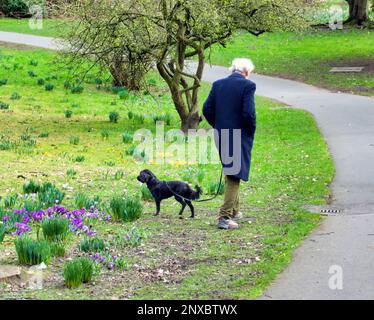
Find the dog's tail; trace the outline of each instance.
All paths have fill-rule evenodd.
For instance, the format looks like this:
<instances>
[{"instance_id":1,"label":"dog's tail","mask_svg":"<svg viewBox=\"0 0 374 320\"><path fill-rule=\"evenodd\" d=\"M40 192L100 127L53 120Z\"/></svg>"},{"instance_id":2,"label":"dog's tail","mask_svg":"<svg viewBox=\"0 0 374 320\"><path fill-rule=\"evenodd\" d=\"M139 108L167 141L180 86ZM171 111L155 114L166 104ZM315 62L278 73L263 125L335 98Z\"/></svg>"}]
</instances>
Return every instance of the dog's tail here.
<instances>
[{"instance_id":1,"label":"dog's tail","mask_svg":"<svg viewBox=\"0 0 374 320\"><path fill-rule=\"evenodd\" d=\"M200 196L203 192L201 188L197 185L195 186L196 192L195 190L192 194L191 200L197 200L201 197Z\"/></svg>"}]
</instances>

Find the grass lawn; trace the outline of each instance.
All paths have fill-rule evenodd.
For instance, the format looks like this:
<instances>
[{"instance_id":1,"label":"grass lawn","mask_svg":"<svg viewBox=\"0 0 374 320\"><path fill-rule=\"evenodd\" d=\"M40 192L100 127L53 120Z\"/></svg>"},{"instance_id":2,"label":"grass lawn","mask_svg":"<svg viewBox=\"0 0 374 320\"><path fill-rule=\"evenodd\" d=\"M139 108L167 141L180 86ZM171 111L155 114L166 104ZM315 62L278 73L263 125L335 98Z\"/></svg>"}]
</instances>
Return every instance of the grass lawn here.
<instances>
[{"instance_id":1,"label":"grass lawn","mask_svg":"<svg viewBox=\"0 0 374 320\"><path fill-rule=\"evenodd\" d=\"M61 20L55 19L42 19L42 27L41 29L30 27L29 23L30 19L0 18L0 31L14 32L37 35L40 36L55 37L59 36L59 37L63 36L64 32L63 32L67 27L65 22Z\"/></svg>"},{"instance_id":2,"label":"grass lawn","mask_svg":"<svg viewBox=\"0 0 374 320\"><path fill-rule=\"evenodd\" d=\"M347 29L334 31L329 29L312 31L301 34L289 33L269 33L256 37L245 34L238 35L224 48L216 46L211 50L211 63L220 65L229 66L234 57L250 57L255 63L257 73L271 75L300 80L310 84L335 90L350 92L365 95L374 96L374 32L366 30ZM330 73L331 68L339 66L365 66L364 72L359 73Z\"/></svg>"},{"instance_id":3,"label":"grass lawn","mask_svg":"<svg viewBox=\"0 0 374 320\"><path fill-rule=\"evenodd\" d=\"M311 115L303 111L284 107L273 101L257 96L258 130L253 156L252 182L242 185L242 210L247 214L239 230L223 233L216 228L216 215L223 196L213 201L196 204L197 219L178 219L179 204L170 199L163 203L161 217L154 217L154 203L143 201L144 211L140 219L132 223L98 222L94 224L100 238L108 240L134 226L144 229L149 235L142 246L116 249L116 253L129 261L128 270L102 270L93 283L84 285L76 289L68 289L64 286L61 268L66 259L83 254L77 248L82 236L75 236L70 240L66 257L53 259L45 272L44 289L35 291L12 285L0 284L0 298L77 299L252 299L260 295L268 284L290 262L293 250L320 221L318 216L307 213L300 207L305 204L324 204L329 196L328 184L332 181L334 169L327 147ZM126 152L132 144L123 144L121 134L125 131L132 132L142 127L154 130L153 114L170 114L172 120L169 128L179 128L179 122L166 88L156 75L150 75L151 93L157 97L158 103L148 95L132 95L126 100L121 100L118 95L96 87L96 74L89 74L82 94L73 94L63 86L68 72L55 61L55 53L39 50L18 50L3 47L0 51L0 80L8 79L7 84L0 87L0 101L10 105L10 110L0 110L0 146L12 145L0 151L1 162L0 171L0 195L5 196L22 192L22 185L30 179L52 182L67 194L62 205L74 209L76 192L100 196L104 208L113 195L139 195L140 191L136 176L141 169L149 168L163 179L180 179L195 183L203 173L201 188L206 190L208 184L218 182L220 169L218 165L188 165L175 163L160 165L135 162ZM12 236L6 234L4 242L0 243L0 264L18 264ZM128 119L129 110L145 118L144 124ZM108 114L115 111L120 115L119 123L109 123ZM207 96L210 85L204 84L201 94L201 102ZM44 90L47 83L55 85L52 91ZM45 84L37 85L38 78L44 78ZM65 116L67 110L73 111L70 119Z\"/></svg>"}]
</instances>

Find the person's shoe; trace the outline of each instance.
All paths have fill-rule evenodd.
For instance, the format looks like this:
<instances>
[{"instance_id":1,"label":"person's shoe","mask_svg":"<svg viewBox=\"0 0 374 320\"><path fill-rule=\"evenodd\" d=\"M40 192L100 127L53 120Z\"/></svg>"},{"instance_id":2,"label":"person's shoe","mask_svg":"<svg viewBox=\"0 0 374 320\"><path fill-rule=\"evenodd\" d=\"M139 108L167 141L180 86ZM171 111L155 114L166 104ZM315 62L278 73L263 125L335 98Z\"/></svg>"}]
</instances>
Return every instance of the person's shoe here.
<instances>
[{"instance_id":1,"label":"person's shoe","mask_svg":"<svg viewBox=\"0 0 374 320\"><path fill-rule=\"evenodd\" d=\"M243 213L241 212L237 212L239 213L235 213L232 218L232 220L236 222L242 219L243 217Z\"/></svg>"},{"instance_id":2,"label":"person's shoe","mask_svg":"<svg viewBox=\"0 0 374 320\"><path fill-rule=\"evenodd\" d=\"M233 220L222 217L219 218L218 227L220 229L227 230L238 229L239 227L239 225L235 222Z\"/></svg>"}]
</instances>

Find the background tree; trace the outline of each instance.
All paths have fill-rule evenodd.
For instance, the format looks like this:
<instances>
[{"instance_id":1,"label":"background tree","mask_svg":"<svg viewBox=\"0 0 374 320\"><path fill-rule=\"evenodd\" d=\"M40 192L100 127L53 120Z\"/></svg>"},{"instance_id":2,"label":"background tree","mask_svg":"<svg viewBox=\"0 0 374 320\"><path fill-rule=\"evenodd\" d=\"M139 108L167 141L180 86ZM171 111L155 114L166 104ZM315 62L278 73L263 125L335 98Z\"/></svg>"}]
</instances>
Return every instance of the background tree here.
<instances>
[{"instance_id":1,"label":"background tree","mask_svg":"<svg viewBox=\"0 0 374 320\"><path fill-rule=\"evenodd\" d=\"M74 52L88 56L94 56L98 62L114 53L128 57L136 57L136 63L142 62L144 57L151 57L159 73L169 87L174 104L181 120L181 127L183 131L198 128L200 120L198 94L207 57L208 49L215 45L224 46L238 30L243 30L257 36L265 32L285 30L295 31L307 26L309 21L305 18L308 11L317 1L309 0L141 0L127 0L123 1L115 0L77 0L69 10L75 13L75 19L80 23L72 36ZM188 68L187 61L192 58L196 60L196 67ZM127 58L126 62L132 64L131 60Z\"/></svg>"},{"instance_id":2,"label":"background tree","mask_svg":"<svg viewBox=\"0 0 374 320\"><path fill-rule=\"evenodd\" d=\"M345 0L348 2L349 6L349 17L346 23L350 22L359 24L360 25L369 20L369 5L373 4L373 2L371 3L367 0Z\"/></svg>"},{"instance_id":3,"label":"background tree","mask_svg":"<svg viewBox=\"0 0 374 320\"><path fill-rule=\"evenodd\" d=\"M65 0L64 5L64 18L70 20L72 27L66 38L69 43L70 50L66 52L72 63L81 67L81 63L76 62L80 60L85 61L89 60L93 62L90 66L98 65L104 70L108 70L112 76L114 86L123 86L131 90L140 90L143 86L143 81L145 74L153 67L153 57L148 53L140 50L142 43L145 39L149 44L155 38L143 32L141 19L129 21L125 20L119 20L122 11L131 3L126 1L120 1L102 0L98 1L72 0ZM61 3L58 3L57 10L61 12Z\"/></svg>"}]
</instances>

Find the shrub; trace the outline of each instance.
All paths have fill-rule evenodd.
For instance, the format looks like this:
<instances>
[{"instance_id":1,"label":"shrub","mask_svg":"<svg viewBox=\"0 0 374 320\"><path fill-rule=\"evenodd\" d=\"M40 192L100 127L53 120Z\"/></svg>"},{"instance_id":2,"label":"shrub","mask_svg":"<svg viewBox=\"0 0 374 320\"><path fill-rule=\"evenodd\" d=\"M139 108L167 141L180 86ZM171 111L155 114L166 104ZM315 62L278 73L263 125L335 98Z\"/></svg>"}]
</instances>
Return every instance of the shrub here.
<instances>
[{"instance_id":1,"label":"shrub","mask_svg":"<svg viewBox=\"0 0 374 320\"><path fill-rule=\"evenodd\" d=\"M64 88L66 89L70 89L71 87L71 85L69 81L67 80L65 80L64 83Z\"/></svg>"},{"instance_id":2,"label":"shrub","mask_svg":"<svg viewBox=\"0 0 374 320\"><path fill-rule=\"evenodd\" d=\"M6 231L6 229L5 225L1 220L0 222L0 243L2 243L4 239Z\"/></svg>"},{"instance_id":3,"label":"shrub","mask_svg":"<svg viewBox=\"0 0 374 320\"><path fill-rule=\"evenodd\" d=\"M130 246L134 247L139 246L142 242L143 240L147 239L148 236L145 230L139 228L133 227L132 226L131 230L127 231L123 237L124 243L126 246Z\"/></svg>"},{"instance_id":4,"label":"shrub","mask_svg":"<svg viewBox=\"0 0 374 320\"><path fill-rule=\"evenodd\" d=\"M38 61L37 61L33 59L33 61L32 59L29 63L29 65L34 66L38 66Z\"/></svg>"},{"instance_id":5,"label":"shrub","mask_svg":"<svg viewBox=\"0 0 374 320\"><path fill-rule=\"evenodd\" d=\"M77 86L73 86L71 89L71 93L75 94L79 94L83 92L84 91L84 87L83 86L79 86L79 85Z\"/></svg>"},{"instance_id":6,"label":"shrub","mask_svg":"<svg viewBox=\"0 0 374 320\"><path fill-rule=\"evenodd\" d=\"M101 137L104 139L108 139L110 134L108 129L103 129L101 132Z\"/></svg>"},{"instance_id":7,"label":"shrub","mask_svg":"<svg viewBox=\"0 0 374 320\"><path fill-rule=\"evenodd\" d=\"M49 133L47 132L44 132L40 133L38 137L41 138L48 138L49 137Z\"/></svg>"},{"instance_id":8,"label":"shrub","mask_svg":"<svg viewBox=\"0 0 374 320\"><path fill-rule=\"evenodd\" d=\"M44 238L48 241L54 242L59 241L64 241L66 238L68 234L69 230L69 220L65 218L58 217L54 217L52 218L43 220L41 226Z\"/></svg>"},{"instance_id":9,"label":"shrub","mask_svg":"<svg viewBox=\"0 0 374 320\"><path fill-rule=\"evenodd\" d=\"M92 279L94 271L94 265L93 261L88 258L84 257L78 259L81 262L82 270L82 279L83 283L89 283Z\"/></svg>"},{"instance_id":10,"label":"shrub","mask_svg":"<svg viewBox=\"0 0 374 320\"><path fill-rule=\"evenodd\" d=\"M141 215L143 210L142 205L138 197L131 197L123 198L118 196L111 199L110 204L110 208L113 216L116 220L120 220L126 222L130 222L139 219Z\"/></svg>"},{"instance_id":11,"label":"shrub","mask_svg":"<svg viewBox=\"0 0 374 320\"><path fill-rule=\"evenodd\" d=\"M33 180L31 180L23 185L23 190L24 194L34 194L40 192L41 188L41 185Z\"/></svg>"},{"instance_id":12,"label":"shrub","mask_svg":"<svg viewBox=\"0 0 374 320\"><path fill-rule=\"evenodd\" d=\"M54 85L49 83L50 84L46 84L45 86L45 90L48 91L52 91L54 89Z\"/></svg>"},{"instance_id":13,"label":"shrub","mask_svg":"<svg viewBox=\"0 0 374 320\"><path fill-rule=\"evenodd\" d=\"M72 178L76 176L77 172L73 169L68 169L66 173L66 174L68 178Z\"/></svg>"},{"instance_id":14,"label":"shrub","mask_svg":"<svg viewBox=\"0 0 374 320\"><path fill-rule=\"evenodd\" d=\"M75 158L75 162L76 162L80 163L85 161L85 157L83 156L78 156Z\"/></svg>"},{"instance_id":15,"label":"shrub","mask_svg":"<svg viewBox=\"0 0 374 320\"><path fill-rule=\"evenodd\" d=\"M81 192L77 192L75 195L74 200L75 206L80 209L83 208L87 208L87 204L89 200L89 198L85 193Z\"/></svg>"},{"instance_id":16,"label":"shrub","mask_svg":"<svg viewBox=\"0 0 374 320\"><path fill-rule=\"evenodd\" d=\"M123 179L124 175L124 172L120 170L121 171L117 171L114 176L115 181L116 180L120 180Z\"/></svg>"},{"instance_id":17,"label":"shrub","mask_svg":"<svg viewBox=\"0 0 374 320\"><path fill-rule=\"evenodd\" d=\"M88 195L82 192L77 192L75 195L74 199L74 203L76 207L80 209L84 208L88 209L92 207L97 207L97 205L101 202L100 197L96 196L90 198Z\"/></svg>"},{"instance_id":18,"label":"shrub","mask_svg":"<svg viewBox=\"0 0 374 320\"><path fill-rule=\"evenodd\" d=\"M73 137L70 137L70 144L74 145L78 145L80 141L80 137L75 136L71 136Z\"/></svg>"},{"instance_id":19,"label":"shrub","mask_svg":"<svg viewBox=\"0 0 374 320\"><path fill-rule=\"evenodd\" d=\"M54 257L64 257L66 253L65 247L63 242L53 242L50 244L51 252L51 256Z\"/></svg>"},{"instance_id":20,"label":"shrub","mask_svg":"<svg viewBox=\"0 0 374 320\"><path fill-rule=\"evenodd\" d=\"M40 85L40 86L45 84L45 79L44 78L40 78L37 80L37 84Z\"/></svg>"},{"instance_id":21,"label":"shrub","mask_svg":"<svg viewBox=\"0 0 374 320\"><path fill-rule=\"evenodd\" d=\"M36 77L37 75L33 72L35 71L28 71L28 75L31 77Z\"/></svg>"},{"instance_id":22,"label":"shrub","mask_svg":"<svg viewBox=\"0 0 374 320\"><path fill-rule=\"evenodd\" d=\"M65 109L64 114L66 118L71 118L73 114L74 113L70 110L66 110Z\"/></svg>"},{"instance_id":23,"label":"shrub","mask_svg":"<svg viewBox=\"0 0 374 320\"><path fill-rule=\"evenodd\" d=\"M105 161L104 163L106 166L113 167L117 164L116 163L112 161Z\"/></svg>"},{"instance_id":24,"label":"shrub","mask_svg":"<svg viewBox=\"0 0 374 320\"><path fill-rule=\"evenodd\" d=\"M71 261L66 262L63 266L63 274L66 287L72 288L80 286L83 283L89 283L92 279L94 271L94 262L89 259L85 257L80 257L82 258L77 258Z\"/></svg>"},{"instance_id":25,"label":"shrub","mask_svg":"<svg viewBox=\"0 0 374 320\"><path fill-rule=\"evenodd\" d=\"M38 201L33 200L33 199L28 198L26 199L25 200L23 206L27 212L36 212L43 209L43 204Z\"/></svg>"},{"instance_id":26,"label":"shrub","mask_svg":"<svg viewBox=\"0 0 374 320\"><path fill-rule=\"evenodd\" d=\"M103 251L105 248L105 242L101 239L95 237L93 238L85 237L80 244L79 247L80 250L87 253L91 253Z\"/></svg>"},{"instance_id":27,"label":"shrub","mask_svg":"<svg viewBox=\"0 0 374 320\"><path fill-rule=\"evenodd\" d=\"M118 112L111 112L109 115L109 121L112 123L117 123L119 119L119 115Z\"/></svg>"},{"instance_id":28,"label":"shrub","mask_svg":"<svg viewBox=\"0 0 374 320\"><path fill-rule=\"evenodd\" d=\"M6 85L8 80L6 79L0 79L0 86L2 86Z\"/></svg>"},{"instance_id":29,"label":"shrub","mask_svg":"<svg viewBox=\"0 0 374 320\"><path fill-rule=\"evenodd\" d=\"M19 263L25 265L37 265L43 262L47 264L50 262L51 255L51 251L50 247L48 243L44 241L36 241L27 235L23 235L15 239L15 245Z\"/></svg>"},{"instance_id":30,"label":"shrub","mask_svg":"<svg viewBox=\"0 0 374 320\"><path fill-rule=\"evenodd\" d=\"M157 82L155 79L149 79L148 82L148 84L152 86L156 86Z\"/></svg>"},{"instance_id":31,"label":"shrub","mask_svg":"<svg viewBox=\"0 0 374 320\"><path fill-rule=\"evenodd\" d=\"M21 98L20 94L16 92L13 92L10 98L12 100L20 100Z\"/></svg>"},{"instance_id":32,"label":"shrub","mask_svg":"<svg viewBox=\"0 0 374 320\"><path fill-rule=\"evenodd\" d=\"M131 146L125 151L126 155L131 156L133 156L135 152L136 148L136 146Z\"/></svg>"},{"instance_id":33,"label":"shrub","mask_svg":"<svg viewBox=\"0 0 374 320\"><path fill-rule=\"evenodd\" d=\"M139 124L144 124L145 120L145 117L142 115L135 114L133 119L134 119L135 122Z\"/></svg>"},{"instance_id":34,"label":"shrub","mask_svg":"<svg viewBox=\"0 0 374 320\"><path fill-rule=\"evenodd\" d=\"M74 260L65 262L63 266L63 273L65 285L70 288L72 288L80 286L83 283L82 272L83 274L81 262L76 259Z\"/></svg>"},{"instance_id":35,"label":"shrub","mask_svg":"<svg viewBox=\"0 0 374 320\"><path fill-rule=\"evenodd\" d=\"M127 131L123 133L122 136L122 140L124 144L127 144L132 142L133 140L133 134L130 132Z\"/></svg>"},{"instance_id":36,"label":"shrub","mask_svg":"<svg viewBox=\"0 0 374 320\"><path fill-rule=\"evenodd\" d=\"M24 16L28 14L29 12L29 8L26 0L6 0L0 2L0 11L2 11L5 15L10 16Z\"/></svg>"},{"instance_id":37,"label":"shrub","mask_svg":"<svg viewBox=\"0 0 374 320\"><path fill-rule=\"evenodd\" d=\"M24 131L20 137L22 141L27 141L31 140L31 136L29 132L30 132L28 128L27 130Z\"/></svg>"},{"instance_id":38,"label":"shrub","mask_svg":"<svg viewBox=\"0 0 374 320\"><path fill-rule=\"evenodd\" d=\"M103 84L103 82L101 78L97 77L95 78L95 82L98 86L99 85Z\"/></svg>"},{"instance_id":39,"label":"shrub","mask_svg":"<svg viewBox=\"0 0 374 320\"><path fill-rule=\"evenodd\" d=\"M122 86L113 86L112 85L111 90L114 94L118 94L123 91L124 91L128 90L124 87Z\"/></svg>"},{"instance_id":40,"label":"shrub","mask_svg":"<svg viewBox=\"0 0 374 320\"><path fill-rule=\"evenodd\" d=\"M0 110L8 110L9 108L9 104L5 103L1 101L0 102Z\"/></svg>"},{"instance_id":41,"label":"shrub","mask_svg":"<svg viewBox=\"0 0 374 320\"><path fill-rule=\"evenodd\" d=\"M5 210L6 209L12 209L14 208L16 204L18 199L18 195L16 194L8 196L7 196L3 198L3 202Z\"/></svg>"},{"instance_id":42,"label":"shrub","mask_svg":"<svg viewBox=\"0 0 374 320\"><path fill-rule=\"evenodd\" d=\"M3 137L2 137L0 141L0 150L8 150L12 149L16 146L15 143L14 143L7 138Z\"/></svg>"},{"instance_id":43,"label":"shrub","mask_svg":"<svg viewBox=\"0 0 374 320\"><path fill-rule=\"evenodd\" d=\"M206 193L209 195L215 195L217 192L219 186L219 182L209 182L205 187ZM224 194L224 183L222 183L219 190L218 194L220 195Z\"/></svg>"},{"instance_id":44,"label":"shrub","mask_svg":"<svg viewBox=\"0 0 374 320\"><path fill-rule=\"evenodd\" d=\"M196 176L197 180L198 183L201 184L202 184L205 176L205 171L203 169L199 169Z\"/></svg>"},{"instance_id":45,"label":"shrub","mask_svg":"<svg viewBox=\"0 0 374 320\"><path fill-rule=\"evenodd\" d=\"M144 183L141 187L141 191L142 199L146 201L153 201L154 199L153 195L152 194L149 190L147 186Z\"/></svg>"},{"instance_id":46,"label":"shrub","mask_svg":"<svg viewBox=\"0 0 374 320\"><path fill-rule=\"evenodd\" d=\"M38 194L38 200L46 206L52 206L56 204L57 203L61 203L65 196L65 194L52 184L50 183L44 183L39 193Z\"/></svg>"},{"instance_id":47,"label":"shrub","mask_svg":"<svg viewBox=\"0 0 374 320\"><path fill-rule=\"evenodd\" d=\"M155 115L153 118L155 124L160 121L165 123L166 125L170 126L171 122L171 118L170 114L166 114L164 115Z\"/></svg>"},{"instance_id":48,"label":"shrub","mask_svg":"<svg viewBox=\"0 0 374 320\"><path fill-rule=\"evenodd\" d=\"M119 96L121 100L125 100L128 99L129 95L129 94L128 90L123 90L119 92Z\"/></svg>"}]
</instances>

